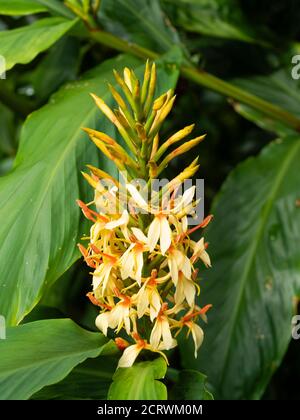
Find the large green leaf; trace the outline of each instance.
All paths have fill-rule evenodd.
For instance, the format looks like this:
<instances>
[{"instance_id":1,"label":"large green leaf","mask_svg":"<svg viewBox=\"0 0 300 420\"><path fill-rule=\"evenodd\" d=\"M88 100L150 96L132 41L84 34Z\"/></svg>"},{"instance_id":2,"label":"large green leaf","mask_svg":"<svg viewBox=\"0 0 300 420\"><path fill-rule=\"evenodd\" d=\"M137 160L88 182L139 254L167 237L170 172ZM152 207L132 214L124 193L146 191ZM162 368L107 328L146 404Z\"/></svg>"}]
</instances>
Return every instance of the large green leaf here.
<instances>
[{"instance_id":1,"label":"large green leaf","mask_svg":"<svg viewBox=\"0 0 300 420\"><path fill-rule=\"evenodd\" d=\"M111 0L101 0L100 18L101 22L107 30L117 35L125 38L142 46L162 52L168 51L174 44L179 44L180 40L175 30L166 19L162 11L158 0L116 0L112 2Z\"/></svg>"},{"instance_id":2,"label":"large green leaf","mask_svg":"<svg viewBox=\"0 0 300 420\"><path fill-rule=\"evenodd\" d=\"M6 316L8 324L17 324L38 302L44 289L54 283L79 256L75 243L88 229L87 225L82 225L79 211L75 202L78 197L88 201L91 197L91 189L83 179L80 173L88 163L98 165L111 172L111 164L105 164L104 158L100 159L94 146L80 128L84 126L99 128L111 135L116 135L111 125L101 114L90 97L88 92L94 92L110 103L111 97L105 81L113 83L112 68L122 69L125 65L137 69L139 75L143 70L144 64L131 57L121 56L103 63L85 79L68 85L53 96L49 104L30 116L26 122L22 133L20 146L13 171L0 179L0 219L6 221L0 225L0 238L1 242L0 255L0 313ZM175 86L178 76L178 67L171 66L163 59L158 65L160 83L158 93Z\"/></svg>"},{"instance_id":3,"label":"large green leaf","mask_svg":"<svg viewBox=\"0 0 300 420\"><path fill-rule=\"evenodd\" d=\"M0 0L0 15L17 15L15 16L21 15L25 15L47 11L46 7L40 4L36 3L36 1L32 0Z\"/></svg>"},{"instance_id":4,"label":"large green leaf","mask_svg":"<svg viewBox=\"0 0 300 420\"><path fill-rule=\"evenodd\" d=\"M205 236L210 245L213 267L206 272L202 285L202 303L212 303L213 307L210 312L204 343L196 360L189 358L186 346L182 347L182 354L186 366L196 368L208 375L210 381L215 387L214 395L218 398L233 399L254 399L260 397L271 376L279 365L286 350L291 337L291 319L293 315L293 298L300 293L300 253L299 240L300 232L299 185L300 139L292 136L283 140L278 140L266 147L258 157L250 158L235 169L224 184L211 210L215 217Z\"/></svg>"},{"instance_id":5,"label":"large green leaf","mask_svg":"<svg viewBox=\"0 0 300 420\"><path fill-rule=\"evenodd\" d=\"M299 118L299 130L300 128L300 80L296 80L291 77L290 71L285 70L281 70L267 76L255 76L243 79L237 79L232 81L233 83L251 93L266 100L271 103L289 112ZM256 110L246 105L238 103L233 103L235 110L248 119L263 128L277 133L280 135L292 134L293 129L280 122L273 120L269 117L265 116L262 112Z\"/></svg>"},{"instance_id":6,"label":"large green leaf","mask_svg":"<svg viewBox=\"0 0 300 420\"><path fill-rule=\"evenodd\" d=\"M213 400L212 394L208 391L206 387L206 383L207 377L201 373L195 370L188 369L180 371L178 376L178 380L173 390L172 399L179 400Z\"/></svg>"},{"instance_id":7,"label":"large green leaf","mask_svg":"<svg viewBox=\"0 0 300 420\"><path fill-rule=\"evenodd\" d=\"M47 54L35 69L28 71L23 80L27 81L32 85L35 92L35 96L40 100L45 100L62 85L67 82L75 80L78 70L80 62L80 48L79 41L73 37L66 36L61 39L51 48Z\"/></svg>"},{"instance_id":8,"label":"large green leaf","mask_svg":"<svg viewBox=\"0 0 300 420\"><path fill-rule=\"evenodd\" d=\"M89 332L81 328L69 319L57 319L53 320L45 320L8 328L6 340L0 340L0 399L4 400L17 399L27 399L33 394L45 386L61 381L74 367L88 358L98 356L102 354L114 354L116 348L114 344L106 339L102 334Z\"/></svg>"},{"instance_id":9,"label":"large green leaf","mask_svg":"<svg viewBox=\"0 0 300 420\"><path fill-rule=\"evenodd\" d=\"M78 20L69 20L58 17L53 17L39 20L30 25L16 29L3 31L0 32L0 54L5 58L6 66L6 70L11 69L16 64L26 64L33 60L38 54L47 49L62 37L66 33L67 33Z\"/></svg>"},{"instance_id":10,"label":"large green leaf","mask_svg":"<svg viewBox=\"0 0 300 420\"><path fill-rule=\"evenodd\" d=\"M165 377L167 366L165 360L161 357L160 357L152 361L135 363L131 368L118 368L113 377L113 382L109 389L108 396L109 400L167 400L167 388L163 383L157 380Z\"/></svg>"},{"instance_id":11,"label":"large green leaf","mask_svg":"<svg viewBox=\"0 0 300 420\"><path fill-rule=\"evenodd\" d=\"M194 32L210 36L239 40L247 42L257 42L257 36L252 26L247 21L237 1L233 0L162 0L166 7L176 26L182 27L187 31Z\"/></svg>"},{"instance_id":12,"label":"large green leaf","mask_svg":"<svg viewBox=\"0 0 300 420\"><path fill-rule=\"evenodd\" d=\"M105 400L117 365L118 357L106 356L101 354L100 357L85 360L85 361L74 368L69 375L60 382L47 386L37 393L32 396L32 399L47 400L75 400L73 399Z\"/></svg>"}]
</instances>

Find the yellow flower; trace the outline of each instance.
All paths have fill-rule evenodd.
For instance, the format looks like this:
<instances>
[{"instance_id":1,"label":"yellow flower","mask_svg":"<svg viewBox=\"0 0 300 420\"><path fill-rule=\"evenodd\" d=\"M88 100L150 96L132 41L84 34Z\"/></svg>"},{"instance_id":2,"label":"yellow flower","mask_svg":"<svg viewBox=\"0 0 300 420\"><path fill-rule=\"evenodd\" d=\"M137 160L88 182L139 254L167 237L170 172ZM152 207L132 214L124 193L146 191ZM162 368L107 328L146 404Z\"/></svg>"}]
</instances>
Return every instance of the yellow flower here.
<instances>
[{"instance_id":1,"label":"yellow flower","mask_svg":"<svg viewBox=\"0 0 300 420\"><path fill-rule=\"evenodd\" d=\"M191 241L191 243L190 244L194 252L193 251L192 261L193 263L197 261L198 257L199 258L202 260L206 267L211 267L211 263L210 258L207 252L206 251L206 245L204 241L204 240L203 236L198 242Z\"/></svg>"},{"instance_id":2,"label":"yellow flower","mask_svg":"<svg viewBox=\"0 0 300 420\"><path fill-rule=\"evenodd\" d=\"M186 278L182 271L179 271L175 294L174 296L176 305L180 305L185 299L190 307L194 306L195 296L196 292L196 288L192 280Z\"/></svg>"},{"instance_id":3,"label":"yellow flower","mask_svg":"<svg viewBox=\"0 0 300 420\"><path fill-rule=\"evenodd\" d=\"M172 346L167 349L164 345L164 343L160 343L159 348L155 348L145 340L142 339L135 333L132 334L137 343L125 348L125 349L120 359L119 358L118 368L122 368L131 367L142 350L148 350L153 352L158 353L165 358L167 365L168 361L163 351L174 347L177 345L176 340L173 340Z\"/></svg>"},{"instance_id":4,"label":"yellow flower","mask_svg":"<svg viewBox=\"0 0 300 420\"><path fill-rule=\"evenodd\" d=\"M111 278L116 276L115 270L117 265L117 256L107 254L102 252L103 262L96 269L93 274L93 291L101 290L100 294L103 295L107 288L109 282Z\"/></svg>"},{"instance_id":5,"label":"yellow flower","mask_svg":"<svg viewBox=\"0 0 300 420\"><path fill-rule=\"evenodd\" d=\"M150 344L154 349L158 349L161 342L161 338L165 349L167 350L171 349L174 345L174 340L171 333L170 326L167 314L167 309L166 311L167 304L163 304L159 313L157 317L153 328L150 337Z\"/></svg>"},{"instance_id":6,"label":"yellow flower","mask_svg":"<svg viewBox=\"0 0 300 420\"><path fill-rule=\"evenodd\" d=\"M140 319L149 309L149 314L151 322L156 318L161 308L161 298L159 293L157 289L157 285L159 280L154 277L150 277L144 284L139 291L136 296L137 304L137 314ZM165 276L164 281L170 276Z\"/></svg>"},{"instance_id":7,"label":"yellow flower","mask_svg":"<svg viewBox=\"0 0 300 420\"><path fill-rule=\"evenodd\" d=\"M188 227L188 216L194 216L198 201L194 199L195 185L181 193L179 189L198 171L198 158L158 191L151 191L151 200L144 194L144 189L138 189L130 183L141 178L146 186L153 186L152 181L158 177L172 159L188 151L202 140L204 135L190 140L186 139L195 125L187 126L162 142L159 131L165 119L171 110L175 99L174 92L170 90L158 98L154 97L156 86L156 69L147 62L143 82L136 77L133 71L126 68L123 77L114 72L117 83L121 87L122 93L109 86L118 107L112 109L100 98L92 95L99 109L114 125L126 144L126 149L105 133L89 129L84 129L103 154L114 163L125 181L126 188L118 181L104 171L89 165L91 174L82 173L94 190L94 200L87 204L77 200L84 215L93 222L90 232L88 247L79 244L79 249L89 267L93 268L93 292L86 294L91 302L101 310L95 324L106 336L109 328L118 334L122 328L132 339L125 340L117 337L115 342L120 350L124 350L117 367L131 367L142 350L147 350L161 354L168 364L164 351L177 345L176 336L186 326L195 343L195 358L203 340L203 331L196 322L199 315L206 322L206 313L211 304L201 309L195 303L197 271L193 265L200 258L208 268L212 264L206 251L207 245L202 237L197 243L191 240L190 235L206 226L213 216L207 216L198 226ZM130 199L127 208L123 202L129 195ZM183 142L177 148L172 147L177 142ZM95 206L95 210L90 209L91 204Z\"/></svg>"},{"instance_id":8,"label":"yellow flower","mask_svg":"<svg viewBox=\"0 0 300 420\"><path fill-rule=\"evenodd\" d=\"M193 339L195 348L194 353L194 357L197 358L197 354L199 349L202 344L204 338L204 334L202 328L197 324L191 321L189 321L184 324L189 328L189 330L192 334Z\"/></svg>"},{"instance_id":9,"label":"yellow flower","mask_svg":"<svg viewBox=\"0 0 300 420\"><path fill-rule=\"evenodd\" d=\"M179 250L174 247L171 247L168 252L167 259L167 261L173 282L175 286L177 286L178 278L178 274L180 270L188 280L191 278L192 267L191 263L189 259L183 252Z\"/></svg>"},{"instance_id":10,"label":"yellow flower","mask_svg":"<svg viewBox=\"0 0 300 420\"><path fill-rule=\"evenodd\" d=\"M131 330L131 324L130 319L131 315L131 303L132 305L131 299L124 295L120 295L121 299L116 305L116 306L109 311L104 312L97 316L96 321L96 326L102 331L104 335L107 335L107 331L108 327L112 329L116 329L116 332L119 332L124 325L127 334L130 334Z\"/></svg>"},{"instance_id":11,"label":"yellow flower","mask_svg":"<svg viewBox=\"0 0 300 420\"><path fill-rule=\"evenodd\" d=\"M156 214L153 220L149 227L148 233L149 245L150 251L153 251L158 242L160 242L160 249L163 256L171 245L172 241L172 232L166 215L163 212Z\"/></svg>"},{"instance_id":12,"label":"yellow flower","mask_svg":"<svg viewBox=\"0 0 300 420\"><path fill-rule=\"evenodd\" d=\"M189 205L193 198L195 192L195 188L194 186L185 191L183 195L175 200L169 199L169 197L163 197L162 201L164 204L162 208L151 206L149 206L137 189L131 184L127 184L126 186L132 197L138 206L145 211L154 215L154 218L149 227L148 232L149 247L151 252L152 252L159 241L160 245L160 249L163 256L171 245L173 235L168 218L175 215L180 212Z\"/></svg>"},{"instance_id":13,"label":"yellow flower","mask_svg":"<svg viewBox=\"0 0 300 420\"><path fill-rule=\"evenodd\" d=\"M143 253L148 250L148 242L147 238L140 229L136 228L132 228L132 233L133 231L135 237L129 237L133 243L129 246L122 256L119 261L122 279L124 280L130 277L138 282L139 286L141 286L141 280L143 265Z\"/></svg>"}]
</instances>

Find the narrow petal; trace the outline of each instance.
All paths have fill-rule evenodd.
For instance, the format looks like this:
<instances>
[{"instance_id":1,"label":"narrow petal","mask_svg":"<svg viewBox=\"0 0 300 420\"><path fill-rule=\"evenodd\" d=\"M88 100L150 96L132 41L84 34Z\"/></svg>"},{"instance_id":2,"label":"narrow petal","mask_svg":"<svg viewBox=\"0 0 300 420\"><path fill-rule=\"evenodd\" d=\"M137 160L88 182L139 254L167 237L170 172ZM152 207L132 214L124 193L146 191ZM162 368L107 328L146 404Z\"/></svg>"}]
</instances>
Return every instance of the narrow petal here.
<instances>
[{"instance_id":1,"label":"narrow petal","mask_svg":"<svg viewBox=\"0 0 300 420\"><path fill-rule=\"evenodd\" d=\"M138 283L140 287L141 285L141 280L143 265L144 262L143 257L143 252L138 252L136 255L136 268L135 279Z\"/></svg>"},{"instance_id":2,"label":"narrow petal","mask_svg":"<svg viewBox=\"0 0 300 420\"><path fill-rule=\"evenodd\" d=\"M138 299L137 308L138 318L141 318L145 313L149 305L148 293L146 288L145 285L144 285L140 290L138 294Z\"/></svg>"},{"instance_id":3,"label":"narrow petal","mask_svg":"<svg viewBox=\"0 0 300 420\"><path fill-rule=\"evenodd\" d=\"M176 206L174 207L173 212L174 213L176 213L184 208L189 204L190 204L193 199L195 192L195 186L193 186L186 190Z\"/></svg>"},{"instance_id":4,"label":"narrow petal","mask_svg":"<svg viewBox=\"0 0 300 420\"><path fill-rule=\"evenodd\" d=\"M178 269L175 258L172 256L171 255L168 259L168 264L170 271L172 279L172 280L175 286L177 285L178 279Z\"/></svg>"},{"instance_id":5,"label":"narrow petal","mask_svg":"<svg viewBox=\"0 0 300 420\"><path fill-rule=\"evenodd\" d=\"M160 234L160 222L158 218L156 217L155 216L149 227L148 236L148 242L150 251L151 253L154 249L158 241Z\"/></svg>"},{"instance_id":6,"label":"narrow petal","mask_svg":"<svg viewBox=\"0 0 300 420\"><path fill-rule=\"evenodd\" d=\"M98 221L93 225L92 226L90 230L90 241L91 243L95 243L98 240L101 230L103 230L104 225L102 221Z\"/></svg>"},{"instance_id":7,"label":"narrow petal","mask_svg":"<svg viewBox=\"0 0 300 420\"><path fill-rule=\"evenodd\" d=\"M172 341L171 345L168 349L169 349L173 348L177 346L177 341L176 339L172 339ZM158 347L158 350L167 350L165 347L165 346L164 342L161 342Z\"/></svg>"},{"instance_id":8,"label":"narrow petal","mask_svg":"<svg viewBox=\"0 0 300 420\"><path fill-rule=\"evenodd\" d=\"M131 184L126 184L126 187L133 199L139 207L147 211L148 211L148 205L147 203L142 196L135 187Z\"/></svg>"},{"instance_id":9,"label":"narrow petal","mask_svg":"<svg viewBox=\"0 0 300 420\"><path fill-rule=\"evenodd\" d=\"M209 255L206 251L204 251L200 254L200 258L204 263L206 267L211 267L211 261Z\"/></svg>"},{"instance_id":10,"label":"narrow petal","mask_svg":"<svg viewBox=\"0 0 300 420\"><path fill-rule=\"evenodd\" d=\"M189 279L191 278L191 263L189 259L186 255L182 254L182 265L181 270L186 278Z\"/></svg>"},{"instance_id":11,"label":"narrow petal","mask_svg":"<svg viewBox=\"0 0 300 420\"><path fill-rule=\"evenodd\" d=\"M124 350L123 354L119 360L118 367L119 368L124 368L131 367L134 363L135 361L142 349L142 347L137 345L138 344L135 344L128 347Z\"/></svg>"},{"instance_id":12,"label":"narrow petal","mask_svg":"<svg viewBox=\"0 0 300 420\"><path fill-rule=\"evenodd\" d=\"M164 255L165 253L169 248L171 244L172 240L172 232L168 221L166 217L161 217L160 220L160 245L162 254Z\"/></svg>"},{"instance_id":13,"label":"narrow petal","mask_svg":"<svg viewBox=\"0 0 300 420\"><path fill-rule=\"evenodd\" d=\"M105 228L109 230L111 230L119 226L126 225L128 224L129 220L129 215L127 211L128 210L124 210L120 218L117 219L112 221L105 224Z\"/></svg>"},{"instance_id":14,"label":"narrow petal","mask_svg":"<svg viewBox=\"0 0 300 420\"><path fill-rule=\"evenodd\" d=\"M194 305L196 290L194 285L193 282L187 279L185 279L183 283L185 283L184 284L183 288L185 297L190 307L191 307Z\"/></svg>"},{"instance_id":15,"label":"narrow petal","mask_svg":"<svg viewBox=\"0 0 300 420\"><path fill-rule=\"evenodd\" d=\"M185 299L184 286L183 279L179 277L176 288L175 294L174 296L176 305L180 305L184 300Z\"/></svg>"},{"instance_id":16,"label":"narrow petal","mask_svg":"<svg viewBox=\"0 0 300 420\"><path fill-rule=\"evenodd\" d=\"M156 320L155 324L152 330L150 337L150 343L153 348L156 349L158 348L162 333L162 325L161 321L157 320Z\"/></svg>"},{"instance_id":17,"label":"narrow petal","mask_svg":"<svg viewBox=\"0 0 300 420\"><path fill-rule=\"evenodd\" d=\"M108 327L108 323L109 313L108 312L104 312L106 313L99 314L96 319L95 322L97 328L106 336L107 334Z\"/></svg>"},{"instance_id":18,"label":"narrow petal","mask_svg":"<svg viewBox=\"0 0 300 420\"><path fill-rule=\"evenodd\" d=\"M191 324L191 330L195 346L195 352L194 354L196 359L197 357L197 353L202 343L204 338L204 334L202 329L199 325L192 323Z\"/></svg>"},{"instance_id":19,"label":"narrow petal","mask_svg":"<svg viewBox=\"0 0 300 420\"><path fill-rule=\"evenodd\" d=\"M150 305L150 319L152 323L155 318L156 318L159 312L161 307L160 296L158 292L157 291L153 291L151 294Z\"/></svg>"},{"instance_id":20,"label":"narrow petal","mask_svg":"<svg viewBox=\"0 0 300 420\"><path fill-rule=\"evenodd\" d=\"M131 229L134 235L137 239L139 241L146 244L148 243L148 239L144 233L142 232L143 231L137 228L133 227Z\"/></svg>"},{"instance_id":21,"label":"narrow petal","mask_svg":"<svg viewBox=\"0 0 300 420\"><path fill-rule=\"evenodd\" d=\"M168 321L166 317L162 322L162 336L164 345L166 349L167 350L168 350L172 347L173 339L170 329L170 326Z\"/></svg>"}]
</instances>

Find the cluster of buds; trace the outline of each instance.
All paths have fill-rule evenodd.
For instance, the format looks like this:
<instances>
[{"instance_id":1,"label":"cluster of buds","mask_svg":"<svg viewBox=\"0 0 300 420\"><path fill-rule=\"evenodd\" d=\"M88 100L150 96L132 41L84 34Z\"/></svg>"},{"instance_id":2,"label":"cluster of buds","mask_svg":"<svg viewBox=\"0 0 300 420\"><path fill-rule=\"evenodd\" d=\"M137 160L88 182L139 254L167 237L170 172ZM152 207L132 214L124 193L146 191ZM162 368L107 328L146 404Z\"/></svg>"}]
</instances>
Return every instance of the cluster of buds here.
<instances>
[{"instance_id":1,"label":"cluster of buds","mask_svg":"<svg viewBox=\"0 0 300 420\"><path fill-rule=\"evenodd\" d=\"M125 68L123 77L115 71L114 75L120 91L109 85L111 93L117 104L117 108L113 110L99 97L92 95L98 108L114 125L124 141L124 146L106 134L92 129L84 129L96 145L117 167L125 182L119 181L102 170L88 164L90 174L82 173L94 190L94 199L90 204L77 200L85 216L93 222L88 239L89 243L86 248L80 243L79 248L87 264L92 270L93 290L87 294L92 303L99 307L100 312L96 319L96 325L106 336L109 328L117 334L116 343L124 351L118 367L130 367L143 349L159 353L167 360L164 352L177 345L176 337L183 328L188 334L192 334L195 346L195 358L203 340L203 331L198 324L199 317L206 321L206 312L211 306L198 307L195 300L200 291L196 262L208 267L211 263L203 236L197 243L189 237L195 230L203 228L211 221L210 215L199 224L189 228L189 217L193 217L198 202L195 198L195 185L178 194L185 180L192 178L198 169L197 158L173 179L149 196L148 188L152 181L158 177L172 159L189 150L203 140L204 136L185 141L195 125L188 126L174 134L164 142L160 141L159 130L172 108L175 98L172 89L155 99L156 79L156 67L147 61L142 84L131 69ZM171 146L184 140L176 149Z\"/></svg>"}]
</instances>

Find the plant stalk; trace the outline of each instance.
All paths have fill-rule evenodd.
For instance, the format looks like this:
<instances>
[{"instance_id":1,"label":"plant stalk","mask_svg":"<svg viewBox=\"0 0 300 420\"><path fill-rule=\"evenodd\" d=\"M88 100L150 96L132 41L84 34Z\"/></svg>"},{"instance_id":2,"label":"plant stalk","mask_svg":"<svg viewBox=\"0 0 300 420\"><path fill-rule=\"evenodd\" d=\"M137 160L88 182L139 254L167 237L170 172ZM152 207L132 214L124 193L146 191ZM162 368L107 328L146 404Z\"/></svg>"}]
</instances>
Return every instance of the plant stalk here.
<instances>
[{"instance_id":1,"label":"plant stalk","mask_svg":"<svg viewBox=\"0 0 300 420\"><path fill-rule=\"evenodd\" d=\"M300 119L289 112L234 85L191 65L189 66L185 65L180 68L182 76L198 84L230 98L250 106L262 112L266 115L276 120L280 121L298 131L300 131ZM102 30L91 30L90 35L92 39L101 44L119 51L131 54L143 59L156 59L160 56L156 52L140 46L136 44L128 42L114 35Z\"/></svg>"}]
</instances>

